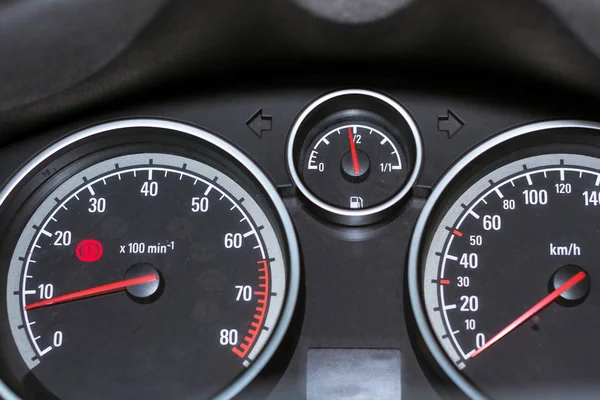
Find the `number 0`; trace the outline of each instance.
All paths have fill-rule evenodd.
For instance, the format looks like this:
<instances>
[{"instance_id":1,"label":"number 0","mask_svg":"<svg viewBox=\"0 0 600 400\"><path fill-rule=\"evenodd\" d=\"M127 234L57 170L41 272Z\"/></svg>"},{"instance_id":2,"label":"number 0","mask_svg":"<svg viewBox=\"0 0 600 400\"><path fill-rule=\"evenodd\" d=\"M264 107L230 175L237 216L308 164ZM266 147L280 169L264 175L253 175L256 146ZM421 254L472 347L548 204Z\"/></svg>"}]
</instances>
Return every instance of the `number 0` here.
<instances>
[{"instance_id":1,"label":"number 0","mask_svg":"<svg viewBox=\"0 0 600 400\"><path fill-rule=\"evenodd\" d=\"M59 347L62 345L63 341L63 333L60 331L56 331L53 336L53 343L54 347Z\"/></svg>"}]
</instances>

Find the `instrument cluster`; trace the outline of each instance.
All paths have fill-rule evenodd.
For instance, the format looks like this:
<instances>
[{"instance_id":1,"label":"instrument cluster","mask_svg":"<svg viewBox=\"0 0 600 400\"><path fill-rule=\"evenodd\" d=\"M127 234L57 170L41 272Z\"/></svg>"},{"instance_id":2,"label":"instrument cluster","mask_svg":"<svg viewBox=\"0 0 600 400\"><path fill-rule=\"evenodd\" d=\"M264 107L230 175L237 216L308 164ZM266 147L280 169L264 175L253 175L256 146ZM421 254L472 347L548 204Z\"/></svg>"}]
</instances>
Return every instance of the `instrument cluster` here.
<instances>
[{"instance_id":1,"label":"instrument cluster","mask_svg":"<svg viewBox=\"0 0 600 400\"><path fill-rule=\"evenodd\" d=\"M600 238L600 127L591 113L566 107L560 115L541 107L508 106L488 100L424 96L405 90L355 89L296 91L240 97L233 107L229 96L144 104L95 115L0 149L0 396L5 399L258 398L456 398L493 399L538 398L579 383L582 397L600 392L594 360L600 351L594 338L600 306L594 283L600 277L595 244Z\"/></svg>"}]
</instances>

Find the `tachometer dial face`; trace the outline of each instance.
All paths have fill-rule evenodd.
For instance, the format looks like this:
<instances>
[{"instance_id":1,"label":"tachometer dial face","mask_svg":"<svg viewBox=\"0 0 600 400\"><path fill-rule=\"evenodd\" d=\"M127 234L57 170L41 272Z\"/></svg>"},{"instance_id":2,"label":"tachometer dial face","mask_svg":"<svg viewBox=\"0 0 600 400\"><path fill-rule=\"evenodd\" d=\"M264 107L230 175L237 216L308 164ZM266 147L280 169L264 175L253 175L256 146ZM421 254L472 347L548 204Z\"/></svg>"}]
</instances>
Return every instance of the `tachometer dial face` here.
<instances>
[{"instance_id":1,"label":"tachometer dial face","mask_svg":"<svg viewBox=\"0 0 600 400\"><path fill-rule=\"evenodd\" d=\"M381 128L367 123L347 123L331 127L316 137L310 145L305 157L301 171L305 184L324 201L338 207L356 209L368 208L381 203L388 199L402 186L408 175L409 168L404 150L393 136Z\"/></svg>"},{"instance_id":2,"label":"tachometer dial face","mask_svg":"<svg viewBox=\"0 0 600 400\"><path fill-rule=\"evenodd\" d=\"M473 396L484 394L493 398L537 398L563 390L564 397L579 398L599 389L597 363L600 353L595 334L600 328L600 321L595 317L600 311L600 297L594 290L594 282L599 276L599 249L600 187L599 154L591 147L569 144L552 145L548 144L512 153L506 161L500 159L478 171L446 193L448 202L440 202L429 218L429 233L422 235L418 289L422 297L417 304L427 321L420 320L425 339L430 331L437 342L430 342L435 354L438 344L445 355L436 354L449 374ZM566 390L576 382L581 386Z\"/></svg>"},{"instance_id":3,"label":"tachometer dial face","mask_svg":"<svg viewBox=\"0 0 600 400\"><path fill-rule=\"evenodd\" d=\"M39 204L25 225L15 245L8 270L6 303L10 328L20 354L29 371L24 378L23 397L40 390L59 399L153 398L206 398L222 393L249 370L269 344L293 293L289 294L290 266L290 250L282 234L283 228L260 186L238 172L208 159L204 161L165 152L140 152L112 157L93 163L65 180Z\"/></svg>"}]
</instances>

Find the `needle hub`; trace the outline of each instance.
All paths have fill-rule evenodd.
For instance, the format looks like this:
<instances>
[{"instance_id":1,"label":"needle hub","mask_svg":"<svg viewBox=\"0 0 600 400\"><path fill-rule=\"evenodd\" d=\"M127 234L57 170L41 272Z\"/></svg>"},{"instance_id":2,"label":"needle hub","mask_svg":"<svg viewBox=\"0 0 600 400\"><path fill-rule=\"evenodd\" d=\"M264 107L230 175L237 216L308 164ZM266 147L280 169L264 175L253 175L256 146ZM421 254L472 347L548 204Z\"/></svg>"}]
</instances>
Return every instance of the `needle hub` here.
<instances>
[{"instance_id":1,"label":"needle hub","mask_svg":"<svg viewBox=\"0 0 600 400\"><path fill-rule=\"evenodd\" d=\"M126 291L130 297L137 301L145 303L152 302L158 299L162 293L163 284L164 280L156 268L148 263L143 262L141 263L135 264L128 269L125 275L125 279L128 280L150 275L155 274L158 278L150 281L135 285L127 286Z\"/></svg>"},{"instance_id":2,"label":"needle hub","mask_svg":"<svg viewBox=\"0 0 600 400\"><path fill-rule=\"evenodd\" d=\"M565 291L556 299L557 304L566 307L572 307L581 304L588 296L590 289L590 281L589 274L580 267L576 265L569 264L561 267L550 277L548 288L550 293L560 287L572 277L581 272L585 272L585 278L580 281L576 284Z\"/></svg>"},{"instance_id":3,"label":"needle hub","mask_svg":"<svg viewBox=\"0 0 600 400\"><path fill-rule=\"evenodd\" d=\"M357 160L359 167L359 172L357 173L355 172L352 153L350 151L346 153L342 158L341 164L341 168L342 174L347 181L354 183L359 183L364 181L368 178L370 171L370 161L368 155L364 152L360 150L356 151Z\"/></svg>"}]
</instances>

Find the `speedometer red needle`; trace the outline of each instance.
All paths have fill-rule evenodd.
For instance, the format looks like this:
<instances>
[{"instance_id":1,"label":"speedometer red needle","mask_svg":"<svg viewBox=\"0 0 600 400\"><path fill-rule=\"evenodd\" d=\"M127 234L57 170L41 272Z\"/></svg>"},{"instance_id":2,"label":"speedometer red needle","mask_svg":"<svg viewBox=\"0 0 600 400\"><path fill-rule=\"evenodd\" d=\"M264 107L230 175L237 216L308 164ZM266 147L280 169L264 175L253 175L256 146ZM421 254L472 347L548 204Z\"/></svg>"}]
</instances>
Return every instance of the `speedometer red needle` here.
<instances>
[{"instance_id":1,"label":"speedometer red needle","mask_svg":"<svg viewBox=\"0 0 600 400\"><path fill-rule=\"evenodd\" d=\"M25 306L25 310L29 310L52 305L69 302L76 300L83 299L116 292L123 290L130 286L140 285L141 284L158 280L158 274L150 274L144 276L120 281L92 288L79 291L64 295L30 304Z\"/></svg>"},{"instance_id":2,"label":"speedometer red needle","mask_svg":"<svg viewBox=\"0 0 600 400\"><path fill-rule=\"evenodd\" d=\"M354 173L356 175L360 174L360 167L357 152L351 127L348 127L348 137L349 139L352 158Z\"/></svg>"},{"instance_id":3,"label":"speedometer red needle","mask_svg":"<svg viewBox=\"0 0 600 400\"><path fill-rule=\"evenodd\" d=\"M471 354L470 359L474 358L490 347L523 323L543 309L551 303L563 293L587 277L584 271L580 271L532 307L503 329L481 347Z\"/></svg>"}]
</instances>

